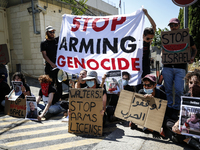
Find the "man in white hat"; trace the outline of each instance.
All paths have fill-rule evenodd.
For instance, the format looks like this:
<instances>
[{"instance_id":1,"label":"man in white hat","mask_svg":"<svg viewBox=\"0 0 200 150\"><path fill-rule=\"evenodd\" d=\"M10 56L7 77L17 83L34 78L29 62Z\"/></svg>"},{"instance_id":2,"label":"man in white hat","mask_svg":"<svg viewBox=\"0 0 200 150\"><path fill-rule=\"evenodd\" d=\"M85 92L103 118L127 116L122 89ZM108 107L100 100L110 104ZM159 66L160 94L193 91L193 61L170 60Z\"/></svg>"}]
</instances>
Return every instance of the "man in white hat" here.
<instances>
[{"instance_id":1,"label":"man in white hat","mask_svg":"<svg viewBox=\"0 0 200 150\"><path fill-rule=\"evenodd\" d=\"M57 74L59 70L60 69L54 69L57 67L55 63L56 63L57 48L58 44L58 37L55 38L55 32L56 30L51 26L47 26L46 29L46 34L45 38L47 38L43 41L42 41L40 46L43 57L45 60L45 74L50 76L50 79L51 77L53 81L51 82L54 84L56 84L57 90L59 94L60 98L62 95L62 83L58 82L57 78Z\"/></svg>"}]
</instances>

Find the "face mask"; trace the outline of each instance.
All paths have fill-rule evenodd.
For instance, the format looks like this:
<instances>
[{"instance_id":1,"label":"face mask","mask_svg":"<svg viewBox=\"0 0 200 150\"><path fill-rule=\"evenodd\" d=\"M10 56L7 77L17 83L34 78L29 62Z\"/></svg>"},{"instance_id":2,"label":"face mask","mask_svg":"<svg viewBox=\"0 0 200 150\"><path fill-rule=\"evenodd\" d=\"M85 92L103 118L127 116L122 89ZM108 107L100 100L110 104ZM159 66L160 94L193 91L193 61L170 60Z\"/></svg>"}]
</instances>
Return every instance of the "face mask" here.
<instances>
[{"instance_id":1,"label":"face mask","mask_svg":"<svg viewBox=\"0 0 200 150\"><path fill-rule=\"evenodd\" d=\"M87 86L89 87L93 87L94 85L94 81L86 81Z\"/></svg>"},{"instance_id":2,"label":"face mask","mask_svg":"<svg viewBox=\"0 0 200 150\"><path fill-rule=\"evenodd\" d=\"M153 93L153 89L145 89L144 87L144 92L148 94L152 94Z\"/></svg>"},{"instance_id":3,"label":"face mask","mask_svg":"<svg viewBox=\"0 0 200 150\"><path fill-rule=\"evenodd\" d=\"M123 86L129 85L128 84L128 80L122 80Z\"/></svg>"}]
</instances>

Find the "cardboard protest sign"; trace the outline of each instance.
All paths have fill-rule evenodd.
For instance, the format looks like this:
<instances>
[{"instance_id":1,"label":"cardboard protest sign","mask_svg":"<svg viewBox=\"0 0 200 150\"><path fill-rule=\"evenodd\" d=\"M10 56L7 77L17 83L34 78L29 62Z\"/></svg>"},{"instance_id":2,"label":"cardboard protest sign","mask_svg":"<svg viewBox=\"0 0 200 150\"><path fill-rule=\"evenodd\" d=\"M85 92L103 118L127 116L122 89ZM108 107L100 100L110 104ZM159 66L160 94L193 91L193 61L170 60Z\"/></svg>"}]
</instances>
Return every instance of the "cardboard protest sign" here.
<instances>
[{"instance_id":1,"label":"cardboard protest sign","mask_svg":"<svg viewBox=\"0 0 200 150\"><path fill-rule=\"evenodd\" d=\"M102 135L103 127L103 117L100 112L103 108L103 103L102 99L103 93L103 89L70 89L69 94L69 109L70 113L69 120L69 125L68 132L77 133L87 134L96 135Z\"/></svg>"},{"instance_id":2,"label":"cardboard protest sign","mask_svg":"<svg viewBox=\"0 0 200 150\"><path fill-rule=\"evenodd\" d=\"M115 112L115 116L124 120L131 121L137 124L148 128L156 131L160 132L161 127L162 125L165 112L167 104L167 101L165 100L154 98L144 98L144 96L140 94L123 90L122 90L120 94L120 95L117 106Z\"/></svg>"},{"instance_id":3,"label":"cardboard protest sign","mask_svg":"<svg viewBox=\"0 0 200 150\"><path fill-rule=\"evenodd\" d=\"M129 82L130 85L136 85L141 83L142 68L143 44L143 31L145 15L142 8L130 14L119 15L109 16L79 16L64 14L63 16L61 29L59 37L56 65L61 69L68 73L73 74L79 73L81 70L85 69L88 71L97 70L99 81L103 75L108 71L113 70L120 70L129 72L131 75Z\"/></svg>"},{"instance_id":4,"label":"cardboard protest sign","mask_svg":"<svg viewBox=\"0 0 200 150\"><path fill-rule=\"evenodd\" d=\"M5 103L5 114L16 117L20 117L24 118L26 115L26 100L21 98L14 99L16 100L14 101L10 100L6 98ZM9 95L15 94L14 93L13 89L10 94Z\"/></svg>"},{"instance_id":5,"label":"cardboard protest sign","mask_svg":"<svg viewBox=\"0 0 200 150\"><path fill-rule=\"evenodd\" d=\"M162 61L163 64L175 64L186 63L190 62L191 55L190 48L190 39L189 30L188 28L186 29L182 29L171 31L165 31L161 32L161 40L163 52Z\"/></svg>"},{"instance_id":6,"label":"cardboard protest sign","mask_svg":"<svg viewBox=\"0 0 200 150\"><path fill-rule=\"evenodd\" d=\"M181 134L191 136L197 136L195 137L200 138L200 122L199 124L200 116L200 97L190 97L182 96L181 99L181 105L179 121L179 129L181 132Z\"/></svg>"},{"instance_id":7,"label":"cardboard protest sign","mask_svg":"<svg viewBox=\"0 0 200 150\"><path fill-rule=\"evenodd\" d=\"M0 45L0 64L4 64L3 63L7 64L9 61L9 56L8 51L7 44L4 44Z\"/></svg>"}]
</instances>

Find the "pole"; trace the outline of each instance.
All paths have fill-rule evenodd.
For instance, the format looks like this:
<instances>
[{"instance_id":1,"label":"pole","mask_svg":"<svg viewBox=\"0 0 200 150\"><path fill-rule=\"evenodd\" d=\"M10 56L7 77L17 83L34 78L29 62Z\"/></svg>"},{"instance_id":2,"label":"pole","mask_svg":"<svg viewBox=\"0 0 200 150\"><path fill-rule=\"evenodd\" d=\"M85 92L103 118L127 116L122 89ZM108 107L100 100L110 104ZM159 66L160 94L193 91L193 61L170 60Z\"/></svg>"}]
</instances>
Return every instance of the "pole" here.
<instances>
[{"instance_id":1,"label":"pole","mask_svg":"<svg viewBox=\"0 0 200 150\"><path fill-rule=\"evenodd\" d=\"M125 1L124 3L124 15L125 13Z\"/></svg>"},{"instance_id":2,"label":"pole","mask_svg":"<svg viewBox=\"0 0 200 150\"><path fill-rule=\"evenodd\" d=\"M188 28L188 7L184 7L184 28Z\"/></svg>"},{"instance_id":3,"label":"pole","mask_svg":"<svg viewBox=\"0 0 200 150\"><path fill-rule=\"evenodd\" d=\"M188 28L188 7L184 7L184 28ZM186 87L184 89L186 93L188 92L189 88L186 83L184 87ZM188 63L186 69L186 75L188 72Z\"/></svg>"}]
</instances>

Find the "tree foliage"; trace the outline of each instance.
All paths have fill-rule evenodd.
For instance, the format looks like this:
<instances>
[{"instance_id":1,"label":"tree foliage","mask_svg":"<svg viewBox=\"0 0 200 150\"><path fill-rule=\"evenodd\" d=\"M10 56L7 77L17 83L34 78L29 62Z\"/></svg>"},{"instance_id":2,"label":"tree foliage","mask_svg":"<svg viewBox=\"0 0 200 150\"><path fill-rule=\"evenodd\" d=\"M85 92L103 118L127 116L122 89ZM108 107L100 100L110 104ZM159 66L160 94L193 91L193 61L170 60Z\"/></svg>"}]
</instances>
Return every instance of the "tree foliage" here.
<instances>
[{"instance_id":1,"label":"tree foliage","mask_svg":"<svg viewBox=\"0 0 200 150\"><path fill-rule=\"evenodd\" d=\"M200 35L200 1L197 1L196 3L188 7L188 24L189 32L193 37L194 41L198 51L197 52L196 58L198 58L199 60L200 54L200 41L199 43ZM181 28L184 28L184 10L182 7L179 12L179 16L178 17L181 23Z\"/></svg>"},{"instance_id":2,"label":"tree foliage","mask_svg":"<svg viewBox=\"0 0 200 150\"><path fill-rule=\"evenodd\" d=\"M81 15L85 14L85 13L87 9L87 5L86 4L87 0L77 0L79 1L75 0L60 0L67 3L70 3L71 4L72 14L75 15Z\"/></svg>"},{"instance_id":3,"label":"tree foliage","mask_svg":"<svg viewBox=\"0 0 200 150\"><path fill-rule=\"evenodd\" d=\"M158 46L156 47L161 48L161 32L164 31L168 31L168 29L166 28L162 29L158 28L159 29L156 29L154 38L152 42L152 46Z\"/></svg>"}]
</instances>

